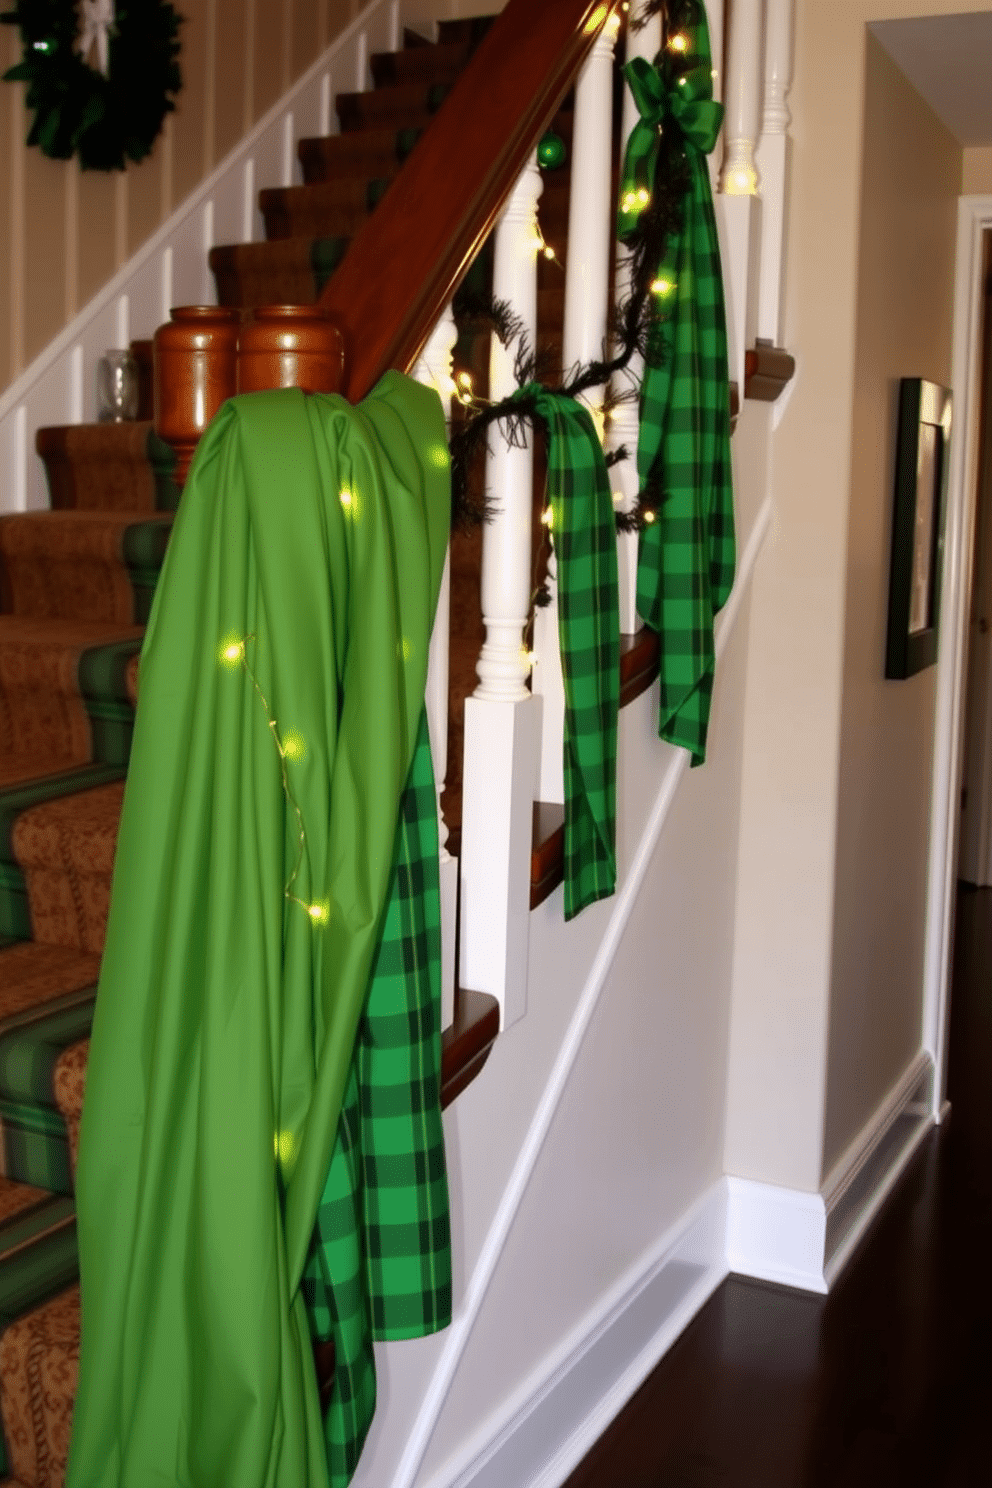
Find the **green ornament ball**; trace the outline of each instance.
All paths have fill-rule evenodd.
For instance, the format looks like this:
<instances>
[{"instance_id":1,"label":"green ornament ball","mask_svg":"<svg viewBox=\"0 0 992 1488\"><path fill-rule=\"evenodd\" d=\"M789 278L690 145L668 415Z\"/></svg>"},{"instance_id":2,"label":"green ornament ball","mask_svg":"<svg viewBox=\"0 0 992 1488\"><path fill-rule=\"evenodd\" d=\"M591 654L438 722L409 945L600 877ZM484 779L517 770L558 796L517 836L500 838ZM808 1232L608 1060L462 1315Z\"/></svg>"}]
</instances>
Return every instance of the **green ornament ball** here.
<instances>
[{"instance_id":1,"label":"green ornament ball","mask_svg":"<svg viewBox=\"0 0 992 1488\"><path fill-rule=\"evenodd\" d=\"M548 132L541 139L537 148L538 162L541 167L547 169L555 169L561 166L566 158L566 147L564 142L555 132Z\"/></svg>"}]
</instances>

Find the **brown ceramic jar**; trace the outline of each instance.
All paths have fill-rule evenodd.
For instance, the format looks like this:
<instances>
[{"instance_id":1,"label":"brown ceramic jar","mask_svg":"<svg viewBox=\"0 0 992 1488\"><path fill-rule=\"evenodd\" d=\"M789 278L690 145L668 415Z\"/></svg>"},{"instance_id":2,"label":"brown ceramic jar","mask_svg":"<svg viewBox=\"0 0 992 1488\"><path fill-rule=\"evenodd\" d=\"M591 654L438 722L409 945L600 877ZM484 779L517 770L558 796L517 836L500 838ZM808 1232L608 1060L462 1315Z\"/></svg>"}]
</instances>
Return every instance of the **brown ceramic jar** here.
<instances>
[{"instance_id":1,"label":"brown ceramic jar","mask_svg":"<svg viewBox=\"0 0 992 1488\"><path fill-rule=\"evenodd\" d=\"M171 309L171 320L156 329L153 346L154 374L154 431L176 451L177 463L173 478L181 488L184 484L196 445L221 403L237 391L237 347L241 311L214 306L185 306Z\"/></svg>"},{"instance_id":2,"label":"brown ceramic jar","mask_svg":"<svg viewBox=\"0 0 992 1488\"><path fill-rule=\"evenodd\" d=\"M338 392L342 386L344 370L344 347L341 332L319 305L259 307L246 313L238 343L238 391L243 393L286 387L299 387L308 392Z\"/></svg>"}]
</instances>

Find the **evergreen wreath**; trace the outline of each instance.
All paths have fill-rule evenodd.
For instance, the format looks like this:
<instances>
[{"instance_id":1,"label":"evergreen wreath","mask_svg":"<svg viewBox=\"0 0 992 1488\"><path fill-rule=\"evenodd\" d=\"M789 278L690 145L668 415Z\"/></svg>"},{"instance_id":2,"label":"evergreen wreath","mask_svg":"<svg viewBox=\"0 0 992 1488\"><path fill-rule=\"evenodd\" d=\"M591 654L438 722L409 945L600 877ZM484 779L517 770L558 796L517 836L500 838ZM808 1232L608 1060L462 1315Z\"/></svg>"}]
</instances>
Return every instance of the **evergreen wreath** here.
<instances>
[{"instance_id":1,"label":"evergreen wreath","mask_svg":"<svg viewBox=\"0 0 992 1488\"><path fill-rule=\"evenodd\" d=\"M166 0L116 0L116 7L104 1L99 13L110 21L103 27L107 40L105 72L80 53L87 31L81 23L87 16L73 0L17 0L14 8L0 15L0 21L20 27L24 59L3 75L4 80L27 82L26 104L35 114L26 142L56 160L78 155L82 169L125 170L127 159L138 163L149 154L167 113L174 109L173 98L181 88L179 27L182 19Z\"/></svg>"},{"instance_id":2,"label":"evergreen wreath","mask_svg":"<svg viewBox=\"0 0 992 1488\"><path fill-rule=\"evenodd\" d=\"M635 351L657 366L669 353L663 329L668 315L650 289L671 236L682 231L683 203L690 179L684 149L676 130L661 135L653 195L626 247L631 256L631 292L614 311L608 338L615 350L611 356L605 347L603 357L575 367L551 391L572 398L626 374L630 385L618 392L609 389L602 409L607 413L620 402L639 397L640 389L628 370ZM526 424L536 420L535 399L515 394L499 402L467 408L465 420L450 436L454 523L464 526L487 520L489 514L469 497L469 472L493 425L498 423L511 446L523 444ZM546 370L504 305L495 300L487 307L460 292L455 299L456 314L478 321L487 320L504 345L517 341L514 374L519 389L533 382L546 383ZM669 37L697 20L699 0L648 0L632 27L639 30L651 15L661 13L663 50ZM636 531L652 520L664 494L649 480L630 511L616 513L617 530ZM608 467L630 457L625 446L606 454ZM547 603L547 596L538 592L536 603Z\"/></svg>"}]
</instances>

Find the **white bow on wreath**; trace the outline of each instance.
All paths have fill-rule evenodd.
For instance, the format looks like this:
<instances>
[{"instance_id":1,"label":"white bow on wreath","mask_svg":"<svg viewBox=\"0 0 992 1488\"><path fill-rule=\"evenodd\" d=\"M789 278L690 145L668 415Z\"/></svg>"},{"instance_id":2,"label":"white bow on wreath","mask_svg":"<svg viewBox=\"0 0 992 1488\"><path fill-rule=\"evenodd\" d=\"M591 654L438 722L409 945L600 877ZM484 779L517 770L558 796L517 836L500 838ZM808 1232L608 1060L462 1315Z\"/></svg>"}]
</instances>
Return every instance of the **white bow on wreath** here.
<instances>
[{"instance_id":1,"label":"white bow on wreath","mask_svg":"<svg viewBox=\"0 0 992 1488\"><path fill-rule=\"evenodd\" d=\"M105 76L109 76L109 32L115 21L114 0L81 0L83 31L77 43L77 50L83 59L87 62L94 44L96 48L98 69Z\"/></svg>"}]
</instances>

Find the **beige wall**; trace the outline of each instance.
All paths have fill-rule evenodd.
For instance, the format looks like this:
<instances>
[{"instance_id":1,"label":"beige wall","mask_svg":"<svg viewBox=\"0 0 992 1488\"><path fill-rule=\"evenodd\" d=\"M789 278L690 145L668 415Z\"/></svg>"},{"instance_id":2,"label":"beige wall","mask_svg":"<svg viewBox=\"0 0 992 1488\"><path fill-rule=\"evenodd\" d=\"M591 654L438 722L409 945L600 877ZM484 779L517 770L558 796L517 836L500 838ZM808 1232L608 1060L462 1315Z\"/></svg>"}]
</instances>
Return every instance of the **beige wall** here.
<instances>
[{"instance_id":1,"label":"beige wall","mask_svg":"<svg viewBox=\"0 0 992 1488\"><path fill-rule=\"evenodd\" d=\"M957 196L961 185L961 149L870 33L867 44L851 472L832 974L823 1166L826 1172L920 1048L930 783L933 744L935 667L904 681L884 681L898 378L917 375L945 385L950 383Z\"/></svg>"},{"instance_id":2,"label":"beige wall","mask_svg":"<svg viewBox=\"0 0 992 1488\"><path fill-rule=\"evenodd\" d=\"M842 744L842 717L855 653L844 650L849 588L862 580L848 565L862 538L849 532L856 377L867 376L867 363L859 360L860 218L867 23L875 19L989 9L970 0L797 0L794 83L790 96L793 146L787 265L785 343L799 362L794 389L771 446L771 489L775 504L775 524L757 569L752 601L726 1150L729 1173L813 1192L823 1180L830 1048L830 1156L855 1113L876 1106L904 1049L920 991L909 986L897 1009L883 1008L871 1035L886 1052L880 1067L869 1069L856 1052L863 1031L851 1000L831 1023L840 782L846 809L871 785L866 772L881 766L877 754L860 760ZM864 1087L847 1107L836 1104L836 1087L849 1077ZM925 291L940 298L949 290L928 271ZM871 434L883 445L891 437L887 419Z\"/></svg>"},{"instance_id":3,"label":"beige wall","mask_svg":"<svg viewBox=\"0 0 992 1488\"><path fill-rule=\"evenodd\" d=\"M963 153L962 194L992 194L992 146L965 148Z\"/></svg>"},{"instance_id":4,"label":"beige wall","mask_svg":"<svg viewBox=\"0 0 992 1488\"><path fill-rule=\"evenodd\" d=\"M0 84L0 286L0 391L11 381L213 167L362 7L360 0L179 0L176 7L186 19L181 29L183 89L149 159L123 173L80 172L75 162L56 162L23 145L30 121L23 105L23 84ZM19 59L19 40L14 27L0 27L0 71Z\"/></svg>"}]
</instances>

